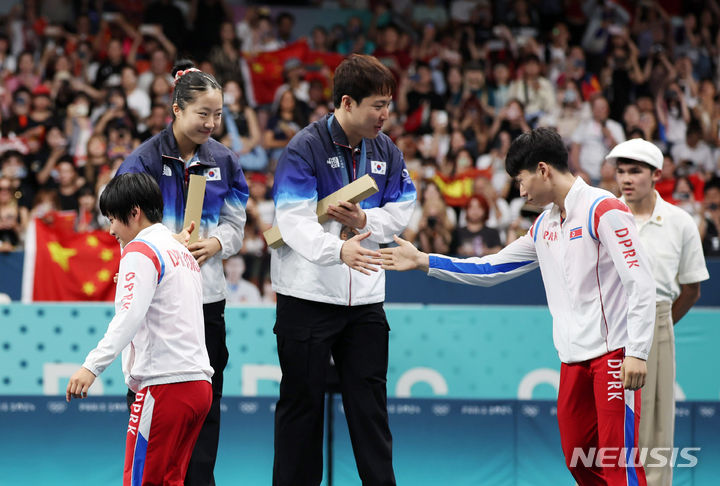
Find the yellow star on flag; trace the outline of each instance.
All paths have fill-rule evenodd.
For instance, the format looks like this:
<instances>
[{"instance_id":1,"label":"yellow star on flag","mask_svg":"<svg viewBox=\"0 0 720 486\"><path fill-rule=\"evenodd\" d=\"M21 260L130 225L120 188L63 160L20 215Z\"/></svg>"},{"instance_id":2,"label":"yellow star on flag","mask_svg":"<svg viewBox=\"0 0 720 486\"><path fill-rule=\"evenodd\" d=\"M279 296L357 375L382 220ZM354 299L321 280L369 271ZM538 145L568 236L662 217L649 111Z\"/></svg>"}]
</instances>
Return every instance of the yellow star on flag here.
<instances>
[{"instance_id":1,"label":"yellow star on flag","mask_svg":"<svg viewBox=\"0 0 720 486\"><path fill-rule=\"evenodd\" d=\"M51 256L52 260L57 263L63 270L67 272L69 268L69 259L77 254L77 250L70 248L64 248L60 243L56 242L49 242L47 246Z\"/></svg>"},{"instance_id":2,"label":"yellow star on flag","mask_svg":"<svg viewBox=\"0 0 720 486\"><path fill-rule=\"evenodd\" d=\"M114 255L113 251L107 248L106 248L101 251L100 256L101 259L106 262L110 261L113 259Z\"/></svg>"},{"instance_id":3,"label":"yellow star on flag","mask_svg":"<svg viewBox=\"0 0 720 486\"><path fill-rule=\"evenodd\" d=\"M99 243L99 241L97 237L93 235L89 235L86 241L88 246L93 247L97 247Z\"/></svg>"},{"instance_id":4,"label":"yellow star on flag","mask_svg":"<svg viewBox=\"0 0 720 486\"><path fill-rule=\"evenodd\" d=\"M106 269L102 269L97 273L97 277L100 282L107 282L110 280L111 276L110 272Z\"/></svg>"},{"instance_id":5,"label":"yellow star on flag","mask_svg":"<svg viewBox=\"0 0 720 486\"><path fill-rule=\"evenodd\" d=\"M90 296L94 293L96 289L95 285L91 282L85 282L82 287L83 292L87 295Z\"/></svg>"}]
</instances>

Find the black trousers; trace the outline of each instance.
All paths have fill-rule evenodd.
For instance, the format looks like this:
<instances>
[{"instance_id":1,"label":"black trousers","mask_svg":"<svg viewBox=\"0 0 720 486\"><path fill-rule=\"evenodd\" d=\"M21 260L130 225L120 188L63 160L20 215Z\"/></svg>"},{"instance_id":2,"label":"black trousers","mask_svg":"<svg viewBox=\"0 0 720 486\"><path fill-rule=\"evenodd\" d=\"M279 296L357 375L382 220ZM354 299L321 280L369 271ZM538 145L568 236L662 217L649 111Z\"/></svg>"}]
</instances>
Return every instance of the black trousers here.
<instances>
[{"instance_id":1,"label":"black trousers","mask_svg":"<svg viewBox=\"0 0 720 486\"><path fill-rule=\"evenodd\" d=\"M215 372L212 378L212 388L213 394L211 407L199 435L191 457L185 479L185 486L215 486L214 473L213 473L216 460L220 427L220 400L222 396L223 380L223 373L228 361L228 351L226 345L226 336L224 316L225 300L203 305L206 345L209 356L210 363ZM127 399L129 408L135 400L135 393L128 390Z\"/></svg>"},{"instance_id":2,"label":"black trousers","mask_svg":"<svg viewBox=\"0 0 720 486\"><path fill-rule=\"evenodd\" d=\"M211 367L215 370L211 381L213 394L211 407L203 425L192 454L185 479L185 486L215 486L215 481L213 472L216 460L219 439L220 425L220 404L223 386L223 373L228 361L228 350L226 345L225 306L225 300L217 302L204 304L203 308L205 325L205 339Z\"/></svg>"},{"instance_id":3,"label":"black trousers","mask_svg":"<svg viewBox=\"0 0 720 486\"><path fill-rule=\"evenodd\" d=\"M388 362L388 343L389 329L382 303L349 307L315 302L277 294L277 318L275 328L280 365L283 373L275 415L275 452L273 474L273 486L318 486L322 480L323 464L323 430L326 377L331 353L339 376L343 404L357 467L363 486L395 486L395 479L392 464L392 438L388 424L386 382Z\"/></svg>"}]
</instances>

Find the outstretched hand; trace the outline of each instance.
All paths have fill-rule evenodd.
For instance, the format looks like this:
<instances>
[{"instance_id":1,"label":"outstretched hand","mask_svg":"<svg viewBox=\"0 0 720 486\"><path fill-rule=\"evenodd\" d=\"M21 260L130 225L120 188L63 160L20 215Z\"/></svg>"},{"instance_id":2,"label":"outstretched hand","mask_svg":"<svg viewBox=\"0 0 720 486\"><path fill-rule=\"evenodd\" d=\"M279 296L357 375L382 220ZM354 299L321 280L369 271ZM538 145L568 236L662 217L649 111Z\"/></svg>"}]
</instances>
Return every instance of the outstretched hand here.
<instances>
[{"instance_id":1,"label":"outstretched hand","mask_svg":"<svg viewBox=\"0 0 720 486\"><path fill-rule=\"evenodd\" d=\"M379 249L382 256L382 268L386 270L404 271L418 269L427 272L429 267L429 258L428 254L421 252L408 241L394 235L394 240L399 246Z\"/></svg>"},{"instance_id":2,"label":"outstretched hand","mask_svg":"<svg viewBox=\"0 0 720 486\"><path fill-rule=\"evenodd\" d=\"M381 256L379 252L367 249L362 246L360 242L370 236L371 232L367 232L355 236L344 242L341 249L341 260L351 268L360 272L366 275L370 275L370 272L377 272L381 264Z\"/></svg>"}]
</instances>

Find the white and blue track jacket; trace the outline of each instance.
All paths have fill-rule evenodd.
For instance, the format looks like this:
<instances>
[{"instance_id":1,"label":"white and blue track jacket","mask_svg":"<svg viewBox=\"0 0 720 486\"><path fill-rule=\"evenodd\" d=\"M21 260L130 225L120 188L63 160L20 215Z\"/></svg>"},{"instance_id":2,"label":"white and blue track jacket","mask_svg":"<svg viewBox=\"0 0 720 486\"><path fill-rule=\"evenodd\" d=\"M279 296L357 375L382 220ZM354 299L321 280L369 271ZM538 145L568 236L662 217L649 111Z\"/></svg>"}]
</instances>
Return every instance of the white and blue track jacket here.
<instances>
[{"instance_id":1,"label":"white and blue track jacket","mask_svg":"<svg viewBox=\"0 0 720 486\"><path fill-rule=\"evenodd\" d=\"M225 299L226 289L222 261L237 253L242 246L246 216L245 208L249 194L248 187L237 156L222 144L211 138L205 143L199 146L194 159L187 168L180 157L171 125L146 141L133 151L121 165L117 173L138 172L148 173L158 182L164 201L163 224L176 234L181 231L184 220L189 174L205 175L206 186L199 231L200 238L216 237L222 246L221 250L201 266L203 281L204 303L213 303Z\"/></svg>"},{"instance_id":2,"label":"white and blue track jacket","mask_svg":"<svg viewBox=\"0 0 720 486\"><path fill-rule=\"evenodd\" d=\"M532 270L539 265L544 283L549 309L553 317L553 339L561 361L565 363L582 362L624 347L626 355L647 359L652 341L655 316L655 283L650 260L643 248L631 211L608 191L589 186L578 177L565 199L566 218L561 220L560 209L555 205L541 214L527 233L496 254L480 258L455 259L437 255L430 255L428 275L445 280L484 286L500 283Z\"/></svg>"},{"instance_id":3,"label":"white and blue track jacket","mask_svg":"<svg viewBox=\"0 0 720 486\"><path fill-rule=\"evenodd\" d=\"M115 299L115 315L96 348L89 353L83 366L97 376L122 352L122 367L128 387L135 392L147 386L201 380L210 381L213 373L206 350L202 303L202 284L199 266L187 249L173 238L168 228L158 223L144 229L122 249Z\"/></svg>"},{"instance_id":4,"label":"white and blue track jacket","mask_svg":"<svg viewBox=\"0 0 720 486\"><path fill-rule=\"evenodd\" d=\"M317 201L333 193L351 181L369 173L380 190L359 204L367 215L367 225L360 232L371 231L371 236L361 242L365 248L376 250L383 243L391 242L394 234L400 234L408 223L416 201L416 191L405 165L401 152L385 134L381 133L374 139L364 139L359 150L353 151L348 145L347 137L332 114L305 127L289 143L278 162L272 195L276 206L275 220L286 244L271 253L271 273L273 289L281 294L314 301L348 306L382 302L385 297L385 275L382 269L368 276L351 269L341 261L340 252L343 242L340 238L342 224L332 219L322 224L318 223L316 213Z\"/></svg>"}]
</instances>

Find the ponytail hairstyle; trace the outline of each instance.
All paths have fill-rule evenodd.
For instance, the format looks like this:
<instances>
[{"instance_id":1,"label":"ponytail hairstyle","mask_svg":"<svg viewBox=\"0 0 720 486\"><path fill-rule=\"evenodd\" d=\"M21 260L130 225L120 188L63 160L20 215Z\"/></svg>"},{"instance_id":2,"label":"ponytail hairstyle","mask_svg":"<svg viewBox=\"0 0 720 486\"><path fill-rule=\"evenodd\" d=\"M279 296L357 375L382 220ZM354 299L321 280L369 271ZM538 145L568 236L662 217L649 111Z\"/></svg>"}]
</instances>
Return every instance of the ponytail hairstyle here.
<instances>
[{"instance_id":1,"label":"ponytail hairstyle","mask_svg":"<svg viewBox=\"0 0 720 486\"><path fill-rule=\"evenodd\" d=\"M191 61L185 59L177 61L171 72L175 80L171 106L177 104L183 110L198 97L201 92L217 89L222 93L222 87L212 75L196 69ZM175 115L171 108L173 120L175 119Z\"/></svg>"}]
</instances>

